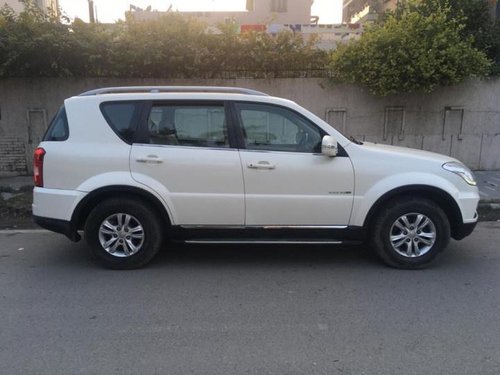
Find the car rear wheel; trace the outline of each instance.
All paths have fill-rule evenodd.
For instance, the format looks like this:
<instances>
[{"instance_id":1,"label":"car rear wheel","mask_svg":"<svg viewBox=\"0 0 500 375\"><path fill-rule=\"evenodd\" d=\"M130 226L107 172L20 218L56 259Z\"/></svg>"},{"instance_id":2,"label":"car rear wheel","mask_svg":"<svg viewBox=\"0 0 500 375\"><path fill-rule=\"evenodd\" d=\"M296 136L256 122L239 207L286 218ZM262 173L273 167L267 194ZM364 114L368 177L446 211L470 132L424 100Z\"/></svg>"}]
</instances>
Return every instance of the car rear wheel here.
<instances>
[{"instance_id":1,"label":"car rear wheel","mask_svg":"<svg viewBox=\"0 0 500 375\"><path fill-rule=\"evenodd\" d=\"M382 261L393 267L409 269L415 269L427 267L447 245L450 238L450 226L447 216L435 202L424 198L400 198L388 202L375 217L371 232L371 244L375 251Z\"/></svg>"},{"instance_id":2,"label":"car rear wheel","mask_svg":"<svg viewBox=\"0 0 500 375\"><path fill-rule=\"evenodd\" d=\"M146 204L140 201L126 198L122 199L114 198L103 202L94 208L88 217L85 227L85 236L90 248L91 255L100 263L106 267L114 269L130 269L142 267L150 261L160 249L162 242L162 232L161 221L155 211Z\"/></svg>"}]
</instances>

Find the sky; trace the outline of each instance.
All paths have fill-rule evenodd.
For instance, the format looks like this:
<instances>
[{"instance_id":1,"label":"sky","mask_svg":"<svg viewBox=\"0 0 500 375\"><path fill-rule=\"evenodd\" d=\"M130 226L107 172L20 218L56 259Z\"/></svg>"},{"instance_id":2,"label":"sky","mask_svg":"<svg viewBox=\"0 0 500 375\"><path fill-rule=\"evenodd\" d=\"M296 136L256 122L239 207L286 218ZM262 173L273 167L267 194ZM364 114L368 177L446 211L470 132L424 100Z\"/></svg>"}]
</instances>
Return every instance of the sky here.
<instances>
[{"instance_id":1,"label":"sky","mask_svg":"<svg viewBox=\"0 0 500 375\"><path fill-rule=\"evenodd\" d=\"M185 11L241 11L245 9L246 0L193 0L189 1L183 0L94 0L94 4L97 9L97 17L100 22L107 23L111 23L124 18L125 11L129 10L130 4L143 8L151 5L153 10L166 11L171 3L174 10ZM314 0L311 13L320 17L319 22L323 24L334 23L340 23L342 11L342 0ZM63 9L64 13L72 19L78 17L87 22L89 21L88 10L88 0L59 0L59 5Z\"/></svg>"}]
</instances>

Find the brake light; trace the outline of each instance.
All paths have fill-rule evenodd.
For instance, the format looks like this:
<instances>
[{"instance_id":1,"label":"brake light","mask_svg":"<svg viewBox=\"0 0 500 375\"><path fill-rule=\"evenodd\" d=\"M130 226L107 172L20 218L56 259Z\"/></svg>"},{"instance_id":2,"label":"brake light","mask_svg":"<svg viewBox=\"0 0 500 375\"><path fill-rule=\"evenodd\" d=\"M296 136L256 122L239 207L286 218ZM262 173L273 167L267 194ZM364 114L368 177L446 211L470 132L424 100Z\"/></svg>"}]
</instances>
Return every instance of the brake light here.
<instances>
[{"instance_id":1,"label":"brake light","mask_svg":"<svg viewBox=\"0 0 500 375\"><path fill-rule=\"evenodd\" d=\"M44 156L46 153L45 149L38 147L34 152L34 158L33 162L34 170L34 185L38 187L43 187L43 162Z\"/></svg>"}]
</instances>

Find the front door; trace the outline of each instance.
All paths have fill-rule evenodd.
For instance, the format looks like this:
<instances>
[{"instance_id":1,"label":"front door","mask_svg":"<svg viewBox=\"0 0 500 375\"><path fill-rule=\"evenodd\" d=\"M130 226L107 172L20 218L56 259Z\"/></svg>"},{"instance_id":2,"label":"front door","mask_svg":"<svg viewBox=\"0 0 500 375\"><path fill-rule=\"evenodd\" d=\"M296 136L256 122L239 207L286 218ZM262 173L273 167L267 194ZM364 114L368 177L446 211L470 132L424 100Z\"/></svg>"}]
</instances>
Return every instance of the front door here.
<instances>
[{"instance_id":1,"label":"front door","mask_svg":"<svg viewBox=\"0 0 500 375\"><path fill-rule=\"evenodd\" d=\"M326 133L310 121L292 110L279 106L257 103L242 103L235 103L236 116L239 120L244 146L240 151L244 179L246 212L245 224L251 226L323 226L348 225L353 201L354 177L352 164L347 156L328 157L320 153L322 137Z\"/></svg>"}]
</instances>

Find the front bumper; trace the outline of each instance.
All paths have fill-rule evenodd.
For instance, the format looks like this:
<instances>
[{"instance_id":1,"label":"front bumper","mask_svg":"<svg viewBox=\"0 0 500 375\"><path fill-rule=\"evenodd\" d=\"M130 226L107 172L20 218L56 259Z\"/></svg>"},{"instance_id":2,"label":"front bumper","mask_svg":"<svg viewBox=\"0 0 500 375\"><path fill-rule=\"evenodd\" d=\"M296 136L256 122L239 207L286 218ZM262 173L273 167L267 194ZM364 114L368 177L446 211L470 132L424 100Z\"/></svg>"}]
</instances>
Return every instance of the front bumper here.
<instances>
[{"instance_id":1,"label":"front bumper","mask_svg":"<svg viewBox=\"0 0 500 375\"><path fill-rule=\"evenodd\" d=\"M475 228L477 224L477 220L476 222L469 223L465 223L460 225L455 228L452 234L452 238L456 240L460 240L468 236L472 233Z\"/></svg>"}]
</instances>

